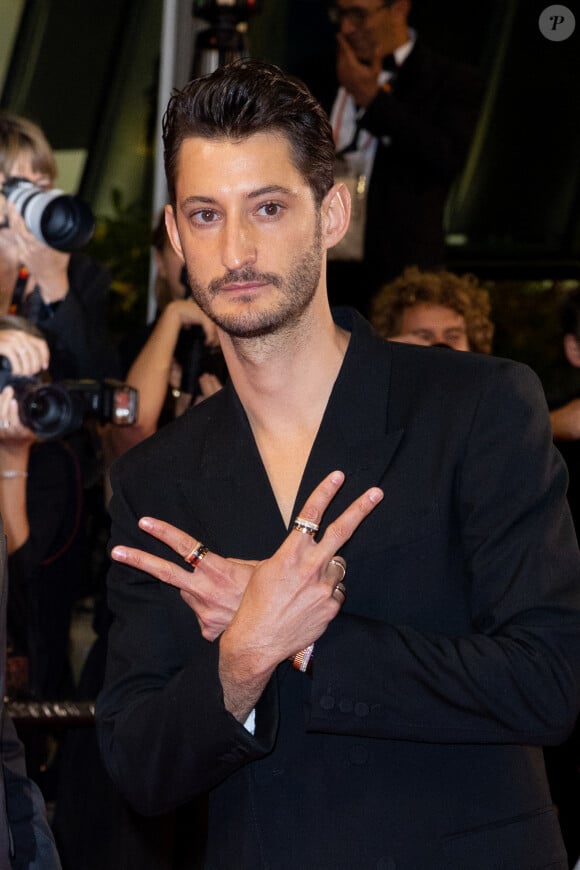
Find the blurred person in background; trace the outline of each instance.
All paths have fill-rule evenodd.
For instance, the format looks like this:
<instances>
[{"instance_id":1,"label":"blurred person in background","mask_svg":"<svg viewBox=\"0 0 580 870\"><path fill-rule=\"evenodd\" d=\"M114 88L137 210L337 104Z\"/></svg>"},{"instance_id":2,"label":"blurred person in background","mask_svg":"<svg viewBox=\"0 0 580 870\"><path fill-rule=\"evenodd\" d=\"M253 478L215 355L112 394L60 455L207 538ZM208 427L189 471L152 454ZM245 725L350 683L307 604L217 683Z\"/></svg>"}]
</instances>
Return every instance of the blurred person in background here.
<instances>
[{"instance_id":1,"label":"blurred person in background","mask_svg":"<svg viewBox=\"0 0 580 870\"><path fill-rule=\"evenodd\" d=\"M7 694L12 701L53 701L74 697L75 687L69 650L73 607L79 597L87 571L83 484L78 457L65 438L45 439L22 422L22 400L5 372L0 395L0 512L5 519L10 587L8 607L8 655ZM26 319L10 315L0 315L0 354L10 356L14 375L42 375L49 366L49 351L41 332ZM51 766L58 738L49 727L31 722L18 724L19 735L25 744L28 770L48 798L52 795L54 776ZM20 351L12 348L19 342Z\"/></svg>"},{"instance_id":2,"label":"blurred person in background","mask_svg":"<svg viewBox=\"0 0 580 870\"><path fill-rule=\"evenodd\" d=\"M51 372L54 378L100 378L120 374L115 351L107 333L106 316L110 279L105 269L91 258L80 252L69 253L54 249L35 237L14 205L0 196L3 220L0 232L0 311L22 315L42 329L51 350ZM0 184L11 178L24 178L40 188L49 190L54 187L57 171L54 154L42 130L30 120L7 112L0 112Z\"/></svg>"},{"instance_id":3,"label":"blurred person in background","mask_svg":"<svg viewBox=\"0 0 580 870\"><path fill-rule=\"evenodd\" d=\"M570 738L560 746L545 748L546 764L554 801L558 807L560 821L571 867L580 859L580 827L578 823L580 816L580 726L578 722ZM580 398L575 394L566 402L551 409L550 414L554 440L566 463L569 474L568 497L577 536L580 532ZM569 293L562 305L560 313L563 353L568 363L572 368L580 370L580 288Z\"/></svg>"},{"instance_id":4,"label":"blurred person in background","mask_svg":"<svg viewBox=\"0 0 580 870\"><path fill-rule=\"evenodd\" d=\"M408 265L415 264L426 270L444 266L444 207L451 186L464 164L478 116L482 89L477 71L433 51L409 25L411 0L333 0L328 10L337 27L336 93L330 114L338 156L343 158L345 176L354 176L353 221L346 238L357 229L359 215L362 225L363 246L358 262L346 257L329 261L329 292L331 304L351 304L368 315L368 301L381 285L395 278Z\"/></svg>"},{"instance_id":5,"label":"blurred person in background","mask_svg":"<svg viewBox=\"0 0 580 870\"><path fill-rule=\"evenodd\" d=\"M12 720L4 704L0 712L0 867L5 870L60 870L61 865L47 817L44 800L37 786L27 775L24 748L18 737ZM6 609L8 593L8 582L6 560L6 540L0 515L0 697L4 698L6 693L5 677L7 640L6 635ZM3 349L3 336L0 336L0 353Z\"/></svg>"},{"instance_id":6,"label":"blurred person in background","mask_svg":"<svg viewBox=\"0 0 580 870\"><path fill-rule=\"evenodd\" d=\"M192 299L183 260L175 251L169 240L165 224L165 215L163 211L158 218L152 234L155 270L155 295L157 306L155 318L150 324L126 337L121 346L122 357L126 364L125 382L139 391L138 420L130 427L109 427L106 438L112 460L156 431L158 427L184 412L193 403L207 397L220 389L226 374L215 325Z\"/></svg>"},{"instance_id":7,"label":"blurred person in background","mask_svg":"<svg viewBox=\"0 0 580 870\"><path fill-rule=\"evenodd\" d=\"M424 272L414 266L405 269L402 275L383 287L372 300L370 319L377 330L384 338L413 344L434 345L445 345L457 350L491 353L494 327L490 318L491 306L488 291L481 287L473 275L460 276L447 271Z\"/></svg>"}]
</instances>

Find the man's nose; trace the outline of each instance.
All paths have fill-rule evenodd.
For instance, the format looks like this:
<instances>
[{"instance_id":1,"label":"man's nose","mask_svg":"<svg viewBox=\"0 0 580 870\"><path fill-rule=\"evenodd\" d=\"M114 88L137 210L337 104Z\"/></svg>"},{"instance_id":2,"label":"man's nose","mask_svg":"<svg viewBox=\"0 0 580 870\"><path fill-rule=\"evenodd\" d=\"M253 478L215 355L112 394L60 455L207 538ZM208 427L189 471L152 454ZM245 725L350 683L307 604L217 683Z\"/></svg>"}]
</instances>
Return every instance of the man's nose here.
<instances>
[{"instance_id":1,"label":"man's nose","mask_svg":"<svg viewBox=\"0 0 580 870\"><path fill-rule=\"evenodd\" d=\"M237 218L228 220L223 231L222 261L227 270L238 270L244 266L255 262L257 255L257 246L254 232L249 221Z\"/></svg>"}]
</instances>

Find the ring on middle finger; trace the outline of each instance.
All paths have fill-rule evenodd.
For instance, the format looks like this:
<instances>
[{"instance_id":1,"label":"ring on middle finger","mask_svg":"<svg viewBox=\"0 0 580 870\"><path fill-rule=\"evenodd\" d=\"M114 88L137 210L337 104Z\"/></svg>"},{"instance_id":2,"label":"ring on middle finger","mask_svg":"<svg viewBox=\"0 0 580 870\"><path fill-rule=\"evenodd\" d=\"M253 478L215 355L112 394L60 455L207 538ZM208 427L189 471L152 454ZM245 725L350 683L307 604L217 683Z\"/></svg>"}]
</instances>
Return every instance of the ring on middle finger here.
<instances>
[{"instance_id":1,"label":"ring on middle finger","mask_svg":"<svg viewBox=\"0 0 580 870\"><path fill-rule=\"evenodd\" d=\"M319 530L319 525L304 518L300 516L297 516L293 523L293 529L309 536L314 537Z\"/></svg>"},{"instance_id":2,"label":"ring on middle finger","mask_svg":"<svg viewBox=\"0 0 580 870\"><path fill-rule=\"evenodd\" d=\"M346 588L344 584L340 580L334 587L332 593L332 597L340 603L342 604L346 599Z\"/></svg>"}]
</instances>

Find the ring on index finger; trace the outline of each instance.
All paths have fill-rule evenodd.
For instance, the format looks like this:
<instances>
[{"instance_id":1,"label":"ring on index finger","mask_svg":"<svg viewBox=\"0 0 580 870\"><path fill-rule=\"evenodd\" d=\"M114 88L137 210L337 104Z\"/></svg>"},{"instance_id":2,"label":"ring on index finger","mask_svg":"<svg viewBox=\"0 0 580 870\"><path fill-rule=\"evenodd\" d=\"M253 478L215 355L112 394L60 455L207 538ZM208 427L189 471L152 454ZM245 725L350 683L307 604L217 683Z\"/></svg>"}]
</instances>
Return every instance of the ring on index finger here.
<instances>
[{"instance_id":1,"label":"ring on index finger","mask_svg":"<svg viewBox=\"0 0 580 870\"><path fill-rule=\"evenodd\" d=\"M183 557L185 562L189 564L194 570L204 558L208 551L208 548L200 542L195 544L187 555Z\"/></svg>"},{"instance_id":2,"label":"ring on index finger","mask_svg":"<svg viewBox=\"0 0 580 870\"><path fill-rule=\"evenodd\" d=\"M307 535L314 537L319 530L319 525L306 519L302 517L298 516L293 523L293 529Z\"/></svg>"}]
</instances>

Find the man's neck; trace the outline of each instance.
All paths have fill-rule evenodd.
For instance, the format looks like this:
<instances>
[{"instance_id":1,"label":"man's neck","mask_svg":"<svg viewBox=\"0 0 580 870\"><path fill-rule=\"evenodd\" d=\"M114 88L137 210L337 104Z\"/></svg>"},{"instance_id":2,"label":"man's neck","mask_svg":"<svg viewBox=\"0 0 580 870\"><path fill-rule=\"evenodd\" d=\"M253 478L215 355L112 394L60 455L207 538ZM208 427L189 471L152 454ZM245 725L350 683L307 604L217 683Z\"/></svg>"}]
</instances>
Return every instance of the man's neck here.
<instances>
[{"instance_id":1,"label":"man's neck","mask_svg":"<svg viewBox=\"0 0 580 870\"><path fill-rule=\"evenodd\" d=\"M334 324L327 303L320 305L315 302L294 326L282 332L257 339L236 339L229 336L222 336L222 345L230 377L253 427L265 430L306 426L318 426L342 363L350 336Z\"/></svg>"}]
</instances>

